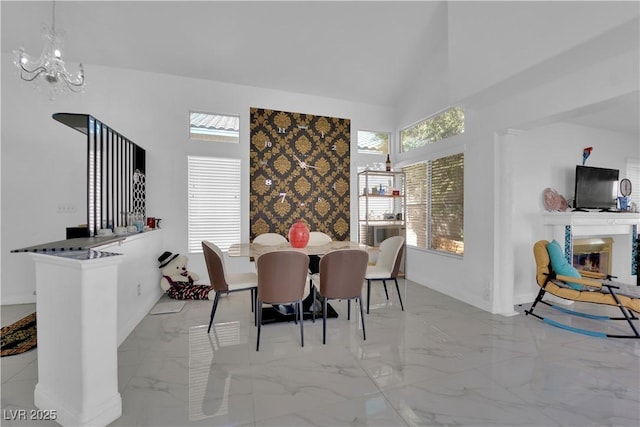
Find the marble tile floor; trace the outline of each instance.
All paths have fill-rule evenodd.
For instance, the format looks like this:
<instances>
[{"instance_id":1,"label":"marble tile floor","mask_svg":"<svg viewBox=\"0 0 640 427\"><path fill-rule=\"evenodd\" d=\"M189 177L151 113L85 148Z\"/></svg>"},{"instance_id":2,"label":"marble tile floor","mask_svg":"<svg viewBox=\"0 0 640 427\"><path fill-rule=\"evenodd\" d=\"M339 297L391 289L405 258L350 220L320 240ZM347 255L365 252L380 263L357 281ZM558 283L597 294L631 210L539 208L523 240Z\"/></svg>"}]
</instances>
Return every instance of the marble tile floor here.
<instances>
[{"instance_id":1,"label":"marble tile floor","mask_svg":"<svg viewBox=\"0 0 640 427\"><path fill-rule=\"evenodd\" d=\"M351 425L396 426L640 426L640 340L605 339L586 336L555 328L524 314L509 317L493 315L409 281L405 293L405 311L401 312L394 289L390 289L390 302L386 302L381 286L374 286L371 313L365 316L367 340L363 342L361 325L353 309L351 322L346 320L346 302L332 302L340 317L328 321L327 344L322 346L322 322L305 322L305 347L300 346L299 328L291 322L263 326L260 352L255 351L256 330L252 322L248 293L231 294L220 301L214 330L208 335L206 329L211 305L210 301L189 301L180 313L147 315L119 348L119 387L123 402L123 415L110 426L342 426ZM37 381L37 349L21 355L2 358L2 409L5 416L8 410L33 409L33 391ZM34 311L34 305L2 306L2 326ZM582 327L608 326L598 322L557 313L554 318ZM24 422L2 419L2 426L32 425L37 426L58 425L52 422ZM611 313L610 307L574 305L598 314ZM540 307L540 312L551 312L549 308ZM521 314L525 307L515 307Z\"/></svg>"}]
</instances>

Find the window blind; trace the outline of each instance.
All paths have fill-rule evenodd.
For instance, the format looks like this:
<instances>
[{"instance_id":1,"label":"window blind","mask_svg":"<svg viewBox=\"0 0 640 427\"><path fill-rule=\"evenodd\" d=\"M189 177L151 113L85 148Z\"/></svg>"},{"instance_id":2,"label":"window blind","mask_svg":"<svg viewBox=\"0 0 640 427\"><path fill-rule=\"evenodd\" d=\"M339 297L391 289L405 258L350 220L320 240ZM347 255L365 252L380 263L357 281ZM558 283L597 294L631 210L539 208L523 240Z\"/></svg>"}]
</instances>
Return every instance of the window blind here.
<instances>
[{"instance_id":1,"label":"window blind","mask_svg":"<svg viewBox=\"0 0 640 427\"><path fill-rule=\"evenodd\" d=\"M427 248L427 163L423 162L403 168L406 176L406 183L407 227L406 232L407 240L407 244L425 248Z\"/></svg>"},{"instance_id":2,"label":"window blind","mask_svg":"<svg viewBox=\"0 0 640 427\"><path fill-rule=\"evenodd\" d=\"M459 255L464 254L464 154L460 153L408 166L403 168L406 175L407 231L407 244L425 248L453 253Z\"/></svg>"},{"instance_id":3,"label":"window blind","mask_svg":"<svg viewBox=\"0 0 640 427\"><path fill-rule=\"evenodd\" d=\"M202 252L201 240L208 240L214 243L223 250L227 250L231 244L239 242L241 238L240 225L241 212L240 187L240 159L188 156L188 250L192 253Z\"/></svg>"},{"instance_id":4,"label":"window blind","mask_svg":"<svg viewBox=\"0 0 640 427\"><path fill-rule=\"evenodd\" d=\"M464 153L454 155L441 158L429 162L429 190L430 206L429 237L432 249L441 250L458 254L463 254L464 250L463 244L464 226Z\"/></svg>"}]
</instances>

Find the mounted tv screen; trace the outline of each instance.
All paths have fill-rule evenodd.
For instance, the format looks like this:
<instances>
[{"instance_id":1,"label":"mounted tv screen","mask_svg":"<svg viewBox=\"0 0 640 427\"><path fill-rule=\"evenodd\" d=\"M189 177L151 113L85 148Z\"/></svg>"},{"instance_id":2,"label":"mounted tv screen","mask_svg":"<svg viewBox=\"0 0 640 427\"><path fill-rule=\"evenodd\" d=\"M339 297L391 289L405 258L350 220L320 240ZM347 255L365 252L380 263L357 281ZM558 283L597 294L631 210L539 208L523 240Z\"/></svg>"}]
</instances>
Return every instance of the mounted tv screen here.
<instances>
[{"instance_id":1,"label":"mounted tv screen","mask_svg":"<svg viewBox=\"0 0 640 427\"><path fill-rule=\"evenodd\" d=\"M575 210L594 209L610 210L616 208L616 201L619 173L619 169L610 169L584 166L576 165L575 184L575 197L574 206Z\"/></svg>"}]
</instances>

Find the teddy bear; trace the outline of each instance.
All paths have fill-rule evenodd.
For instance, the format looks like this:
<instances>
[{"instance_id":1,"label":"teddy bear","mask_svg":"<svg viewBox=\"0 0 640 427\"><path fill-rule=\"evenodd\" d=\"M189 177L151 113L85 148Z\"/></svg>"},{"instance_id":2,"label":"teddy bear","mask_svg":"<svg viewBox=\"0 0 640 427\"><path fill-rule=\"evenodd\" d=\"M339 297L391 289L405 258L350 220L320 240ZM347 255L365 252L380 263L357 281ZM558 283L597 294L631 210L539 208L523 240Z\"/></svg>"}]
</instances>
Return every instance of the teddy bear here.
<instances>
[{"instance_id":1,"label":"teddy bear","mask_svg":"<svg viewBox=\"0 0 640 427\"><path fill-rule=\"evenodd\" d=\"M184 299L192 299L196 300L211 299L215 298L215 292L210 286L194 284L200 278L197 274L187 270L188 257L166 251L158 258L162 276L160 282L160 286L170 298L183 300Z\"/></svg>"}]
</instances>

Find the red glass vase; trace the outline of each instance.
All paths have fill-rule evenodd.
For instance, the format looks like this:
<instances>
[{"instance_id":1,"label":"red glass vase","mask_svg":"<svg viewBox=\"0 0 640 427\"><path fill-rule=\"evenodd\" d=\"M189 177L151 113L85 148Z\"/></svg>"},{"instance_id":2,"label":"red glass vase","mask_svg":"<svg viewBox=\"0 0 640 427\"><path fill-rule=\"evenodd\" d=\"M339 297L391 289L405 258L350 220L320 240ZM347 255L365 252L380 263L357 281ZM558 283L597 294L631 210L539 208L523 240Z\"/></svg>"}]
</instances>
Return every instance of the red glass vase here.
<instances>
[{"instance_id":1,"label":"red glass vase","mask_svg":"<svg viewBox=\"0 0 640 427\"><path fill-rule=\"evenodd\" d=\"M309 230L305 223L300 219L292 225L289 231L289 239L291 247L296 248L303 248L307 246L309 239Z\"/></svg>"}]
</instances>

